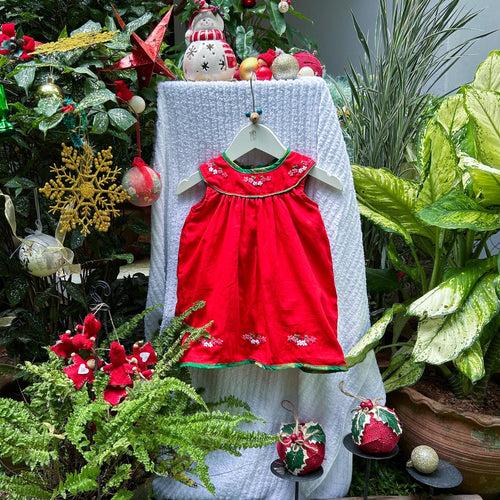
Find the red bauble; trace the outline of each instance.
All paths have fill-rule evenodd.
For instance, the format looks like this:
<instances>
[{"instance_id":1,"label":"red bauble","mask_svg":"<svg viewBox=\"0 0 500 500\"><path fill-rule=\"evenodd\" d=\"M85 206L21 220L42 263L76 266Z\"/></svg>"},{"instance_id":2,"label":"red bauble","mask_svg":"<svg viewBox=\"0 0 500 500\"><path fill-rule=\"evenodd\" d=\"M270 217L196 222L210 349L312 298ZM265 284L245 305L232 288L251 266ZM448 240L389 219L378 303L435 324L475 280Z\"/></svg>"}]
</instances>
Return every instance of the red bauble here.
<instances>
[{"instance_id":1,"label":"red bauble","mask_svg":"<svg viewBox=\"0 0 500 500\"><path fill-rule=\"evenodd\" d=\"M251 8L255 7L256 3L257 3L256 0L242 0L242 6L245 8Z\"/></svg>"},{"instance_id":2,"label":"red bauble","mask_svg":"<svg viewBox=\"0 0 500 500\"><path fill-rule=\"evenodd\" d=\"M257 80L270 80L274 77L270 68L266 66L260 66L256 71L255 73Z\"/></svg>"}]
</instances>

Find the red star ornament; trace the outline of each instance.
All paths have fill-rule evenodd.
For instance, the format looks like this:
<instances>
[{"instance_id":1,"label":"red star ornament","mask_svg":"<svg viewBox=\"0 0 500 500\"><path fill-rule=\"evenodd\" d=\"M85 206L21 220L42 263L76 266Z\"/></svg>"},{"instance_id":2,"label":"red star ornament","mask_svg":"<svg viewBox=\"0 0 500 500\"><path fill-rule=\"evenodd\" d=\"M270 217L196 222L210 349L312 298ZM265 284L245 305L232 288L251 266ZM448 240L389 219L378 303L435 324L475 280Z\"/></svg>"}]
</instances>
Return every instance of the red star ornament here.
<instances>
[{"instance_id":1,"label":"red star ornament","mask_svg":"<svg viewBox=\"0 0 500 500\"><path fill-rule=\"evenodd\" d=\"M153 74L159 74L164 75L172 79L176 79L174 74L165 65L163 61L159 56L160 48L162 42L172 14L172 9L169 10L144 42L135 32L131 34L132 52L120 60L110 67L105 69L105 71L113 71L131 69L135 69L137 73L139 87L145 87L149 85ZM126 25L113 5L112 7L116 18L121 28L124 29Z\"/></svg>"}]
</instances>

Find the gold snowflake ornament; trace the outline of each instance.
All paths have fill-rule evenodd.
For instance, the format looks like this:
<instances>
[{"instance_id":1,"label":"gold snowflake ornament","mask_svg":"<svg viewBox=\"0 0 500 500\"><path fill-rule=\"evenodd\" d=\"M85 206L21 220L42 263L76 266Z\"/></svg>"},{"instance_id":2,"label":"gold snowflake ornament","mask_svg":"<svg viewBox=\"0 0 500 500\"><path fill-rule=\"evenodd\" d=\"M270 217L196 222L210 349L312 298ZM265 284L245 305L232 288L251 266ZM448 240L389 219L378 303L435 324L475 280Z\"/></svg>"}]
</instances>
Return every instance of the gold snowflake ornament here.
<instances>
[{"instance_id":1,"label":"gold snowflake ornament","mask_svg":"<svg viewBox=\"0 0 500 500\"><path fill-rule=\"evenodd\" d=\"M118 180L122 169L113 166L112 148L105 149L95 155L89 144L85 143L81 152L73 147L62 144L61 158L63 164L51 166L51 172L55 174L55 178L50 180L39 191L55 203L49 209L49 213L60 213L60 229L65 232L79 227L83 236L88 235L91 227L104 233L109 229L112 216L118 216L120 212L116 205L130 199Z\"/></svg>"}]
</instances>

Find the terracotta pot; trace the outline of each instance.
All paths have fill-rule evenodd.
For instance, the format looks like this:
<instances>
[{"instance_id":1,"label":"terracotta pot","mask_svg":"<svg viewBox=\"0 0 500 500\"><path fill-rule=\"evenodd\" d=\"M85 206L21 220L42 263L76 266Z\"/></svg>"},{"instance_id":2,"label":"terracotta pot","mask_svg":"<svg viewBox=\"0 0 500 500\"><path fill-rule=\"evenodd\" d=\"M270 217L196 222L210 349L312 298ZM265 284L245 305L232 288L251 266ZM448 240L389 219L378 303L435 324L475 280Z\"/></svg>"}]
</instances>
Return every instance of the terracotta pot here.
<instances>
[{"instance_id":1,"label":"terracotta pot","mask_svg":"<svg viewBox=\"0 0 500 500\"><path fill-rule=\"evenodd\" d=\"M454 464L463 474L464 480L459 490L463 492L488 495L498 493L500 488L500 417L477 414L469 412L457 413L451 406L447 406L425 396L412 388L404 388L388 395L388 401L398 414L403 427L403 433L400 445L407 457L415 446L425 444L434 448L440 457Z\"/></svg>"}]
</instances>

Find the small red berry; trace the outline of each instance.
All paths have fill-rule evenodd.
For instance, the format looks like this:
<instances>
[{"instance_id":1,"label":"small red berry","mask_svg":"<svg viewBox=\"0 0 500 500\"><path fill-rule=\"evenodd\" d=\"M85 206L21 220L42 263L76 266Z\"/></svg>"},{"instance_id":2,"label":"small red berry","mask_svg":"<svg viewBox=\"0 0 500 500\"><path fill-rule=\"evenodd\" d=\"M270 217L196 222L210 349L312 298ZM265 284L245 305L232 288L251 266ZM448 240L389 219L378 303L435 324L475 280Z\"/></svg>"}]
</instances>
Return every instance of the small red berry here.
<instances>
[{"instance_id":1,"label":"small red berry","mask_svg":"<svg viewBox=\"0 0 500 500\"><path fill-rule=\"evenodd\" d=\"M242 6L245 8L251 8L255 7L256 3L257 3L256 0L242 0Z\"/></svg>"}]
</instances>

